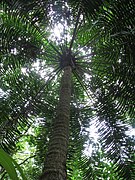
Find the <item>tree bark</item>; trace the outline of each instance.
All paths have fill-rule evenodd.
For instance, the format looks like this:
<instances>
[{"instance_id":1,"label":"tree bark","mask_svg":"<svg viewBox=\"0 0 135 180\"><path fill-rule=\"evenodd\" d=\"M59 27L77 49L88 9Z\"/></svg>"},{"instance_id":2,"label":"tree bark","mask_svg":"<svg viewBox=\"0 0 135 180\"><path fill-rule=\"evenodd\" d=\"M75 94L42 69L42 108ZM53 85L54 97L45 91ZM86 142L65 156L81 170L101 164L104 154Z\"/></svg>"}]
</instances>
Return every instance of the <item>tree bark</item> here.
<instances>
[{"instance_id":1,"label":"tree bark","mask_svg":"<svg viewBox=\"0 0 135 180\"><path fill-rule=\"evenodd\" d=\"M72 70L70 66L68 66L64 68L64 72L61 81L60 93L58 106L56 118L54 121L54 124L52 133L48 149L48 153L47 153L45 162L43 175L41 176L40 180L65 180L67 179L66 166L67 151L68 147L69 135L69 130L70 110L71 90L71 78Z\"/></svg>"}]
</instances>

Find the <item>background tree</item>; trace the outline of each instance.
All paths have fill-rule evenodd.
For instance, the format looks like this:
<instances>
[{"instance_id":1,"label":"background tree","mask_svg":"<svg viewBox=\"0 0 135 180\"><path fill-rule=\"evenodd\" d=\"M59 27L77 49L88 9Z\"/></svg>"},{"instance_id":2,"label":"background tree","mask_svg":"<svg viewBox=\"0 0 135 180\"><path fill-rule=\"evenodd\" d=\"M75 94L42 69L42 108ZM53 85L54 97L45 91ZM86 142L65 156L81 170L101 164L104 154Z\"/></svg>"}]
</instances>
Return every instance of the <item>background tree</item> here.
<instances>
[{"instance_id":1,"label":"background tree","mask_svg":"<svg viewBox=\"0 0 135 180\"><path fill-rule=\"evenodd\" d=\"M20 1L2 2L1 9L1 17L2 21L1 32L2 41L1 56L1 119L1 147L9 153L15 153L16 149L16 143L27 131L29 127L33 124L35 119L42 119L44 123L40 120L36 125L40 127L38 134L39 139L35 138L35 142L37 146L37 161L43 164L45 155L49 148L48 143L51 135L53 121L56 116L57 103L59 99L58 95L62 69L72 69L71 96L70 110L69 141L67 159L68 177L73 179L74 177L78 178L74 173L77 172L81 178L92 179L109 177L113 179L112 174L115 174L115 179L134 179L134 139L125 134L127 130L134 125L134 45L134 8L134 4L131 0L125 1L80 1L73 0L68 2L62 1ZM90 122L95 122L98 128L100 137L101 147L91 155L90 160L83 155L84 144L88 141L88 134L84 134ZM55 22L63 24L62 38L54 42L50 40L48 31L55 26ZM107 159L109 165L102 164L100 153ZM106 173L101 175L101 171L106 167ZM40 67L35 67L34 62L38 63ZM107 176L108 171L113 173ZM78 173L76 167L79 169ZM57 112L61 109L58 108Z\"/></svg>"}]
</instances>

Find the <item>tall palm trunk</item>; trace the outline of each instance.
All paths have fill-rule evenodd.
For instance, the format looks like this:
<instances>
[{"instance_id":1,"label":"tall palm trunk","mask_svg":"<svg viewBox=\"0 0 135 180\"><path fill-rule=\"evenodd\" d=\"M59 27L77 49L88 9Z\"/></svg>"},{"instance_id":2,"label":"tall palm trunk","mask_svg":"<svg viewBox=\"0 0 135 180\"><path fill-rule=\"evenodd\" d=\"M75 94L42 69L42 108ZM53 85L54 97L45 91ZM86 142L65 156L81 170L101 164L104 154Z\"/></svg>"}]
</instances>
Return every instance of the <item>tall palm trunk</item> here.
<instances>
[{"instance_id":1,"label":"tall palm trunk","mask_svg":"<svg viewBox=\"0 0 135 180\"><path fill-rule=\"evenodd\" d=\"M69 134L69 129L70 109L71 89L71 75L72 71L70 66L68 66L64 68L64 73L62 77L61 83L60 96L59 101L56 118L54 122L54 124L52 134L51 136L45 163L43 175L42 174L41 180L66 180L66 160L68 144Z\"/></svg>"}]
</instances>

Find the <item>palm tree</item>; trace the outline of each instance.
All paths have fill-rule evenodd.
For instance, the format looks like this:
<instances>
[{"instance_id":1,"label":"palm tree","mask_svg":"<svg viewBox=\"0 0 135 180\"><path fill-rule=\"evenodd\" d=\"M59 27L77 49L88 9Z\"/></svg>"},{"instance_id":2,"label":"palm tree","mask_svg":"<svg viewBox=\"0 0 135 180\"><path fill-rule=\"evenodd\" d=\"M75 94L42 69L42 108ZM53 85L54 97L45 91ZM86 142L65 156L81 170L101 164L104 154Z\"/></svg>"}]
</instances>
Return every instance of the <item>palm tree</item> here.
<instances>
[{"instance_id":1,"label":"palm tree","mask_svg":"<svg viewBox=\"0 0 135 180\"><path fill-rule=\"evenodd\" d=\"M114 165L114 169L118 172L118 176L127 179L132 179L134 170L133 161L134 154L133 139L126 135L127 125L133 126L134 122L134 79L134 30L133 26L134 22L133 15L134 4L131 0L127 1L116 0L110 1L77 1L73 0L66 3L63 1L55 1L49 2L45 1L30 1L28 4L20 1L8 3L3 3L1 12L2 22L1 30L2 34L1 73L1 86L2 92L1 99L2 103L1 128L1 146L8 152L15 150L15 145L18 140L27 130L31 125L34 117L45 117L50 120L49 141L46 154L43 173L41 179L67 179L66 166L67 157L73 160L69 152L73 146L71 146L71 142L75 143L76 139L80 139L84 137L81 129L84 126L88 127L89 117L95 121L99 131L102 148L106 156L112 160ZM62 35L63 39L54 42L49 39L47 30L56 22L64 24ZM52 67L49 79L45 81L40 75L34 71L33 63L38 61L41 65L40 69L43 73L44 68ZM82 156L82 152L84 140L79 143L77 152ZM90 168L88 173L85 171L86 178L98 178L90 173L93 170ZM88 98L92 100L84 113L84 100L88 102ZM58 97L58 86L54 89L56 82L56 77L60 87L60 92ZM84 159L84 164L89 164L88 158ZM49 11L56 16L53 18L49 16ZM74 138L73 132L75 133L77 138ZM78 93L78 88L82 89ZM87 98L83 95L87 93ZM85 49L85 55L82 54ZM90 81L86 80L88 76ZM74 126L77 132L73 130ZM78 101L80 98L80 105Z\"/></svg>"}]
</instances>

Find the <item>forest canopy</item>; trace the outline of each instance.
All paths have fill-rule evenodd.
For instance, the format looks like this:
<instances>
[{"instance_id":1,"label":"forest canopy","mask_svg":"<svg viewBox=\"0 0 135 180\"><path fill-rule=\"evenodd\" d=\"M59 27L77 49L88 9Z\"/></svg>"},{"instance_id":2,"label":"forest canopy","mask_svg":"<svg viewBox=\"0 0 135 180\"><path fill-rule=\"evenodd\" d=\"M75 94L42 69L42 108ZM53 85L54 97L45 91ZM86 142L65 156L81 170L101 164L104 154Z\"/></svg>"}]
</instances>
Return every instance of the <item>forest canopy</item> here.
<instances>
[{"instance_id":1,"label":"forest canopy","mask_svg":"<svg viewBox=\"0 0 135 180\"><path fill-rule=\"evenodd\" d=\"M60 0L2 0L0 4L0 77L0 155L7 159L0 158L0 179L27 179L63 180L67 179L76 180L96 180L100 179L121 180L130 180L135 179L135 112L135 32L135 4L133 0Z\"/></svg>"}]
</instances>

